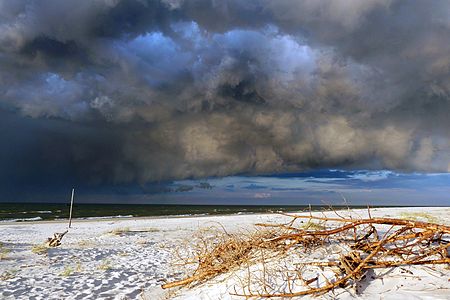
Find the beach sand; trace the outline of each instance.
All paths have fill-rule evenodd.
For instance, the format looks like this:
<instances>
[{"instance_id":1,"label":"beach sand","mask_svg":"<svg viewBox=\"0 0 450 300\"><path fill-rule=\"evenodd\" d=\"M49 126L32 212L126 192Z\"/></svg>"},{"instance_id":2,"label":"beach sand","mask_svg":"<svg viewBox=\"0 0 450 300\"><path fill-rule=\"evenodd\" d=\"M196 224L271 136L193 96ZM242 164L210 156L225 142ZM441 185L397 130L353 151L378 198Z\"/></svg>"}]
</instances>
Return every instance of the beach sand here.
<instances>
[{"instance_id":1,"label":"beach sand","mask_svg":"<svg viewBox=\"0 0 450 300\"><path fill-rule=\"evenodd\" d=\"M245 215L211 216L180 218L145 218L74 221L69 232L64 238L60 247L50 249L44 254L36 254L32 250L40 250L35 246L42 243L56 232L62 232L66 229L67 223L56 222L0 223L1 258L0 263L0 299L184 299L244 299L230 296L236 281L231 278L220 277L191 289L184 288L173 291L162 290L159 286L167 280L181 279L182 275L171 264L173 249L186 243L195 232L202 228L223 226L229 232L240 230L252 230L255 223L278 223L286 221L286 217L278 214L251 214ZM402 268L376 270L372 275L373 279L366 283L360 295L355 296L348 290L339 291L334 295L320 296L326 299L405 299L450 299L450 269L446 266L439 266L432 268L425 266L415 266ZM426 212L435 222L450 225L450 208L421 208L377 208L371 210L372 216L387 217L400 217L406 214ZM353 210L350 215L363 217L367 216L367 210Z\"/></svg>"}]
</instances>

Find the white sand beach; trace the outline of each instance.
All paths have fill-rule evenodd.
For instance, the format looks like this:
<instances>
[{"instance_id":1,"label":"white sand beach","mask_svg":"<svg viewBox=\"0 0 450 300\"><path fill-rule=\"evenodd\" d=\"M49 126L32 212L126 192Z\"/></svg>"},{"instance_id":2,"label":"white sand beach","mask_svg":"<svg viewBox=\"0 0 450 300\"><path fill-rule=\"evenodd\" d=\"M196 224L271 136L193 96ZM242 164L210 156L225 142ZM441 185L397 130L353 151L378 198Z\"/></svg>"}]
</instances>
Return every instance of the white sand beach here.
<instances>
[{"instance_id":1,"label":"white sand beach","mask_svg":"<svg viewBox=\"0 0 450 300\"><path fill-rule=\"evenodd\" d=\"M72 227L64 238L60 247L48 249L45 254L37 254L35 245L41 244L56 232L63 232L68 224L60 222L0 223L0 237L2 258L0 262L0 299L201 299L245 299L230 295L236 282L234 278L218 278L190 289L162 290L160 286L167 280L181 279L181 275L171 265L172 253L177 246L184 245L197 230L214 226L222 226L229 232L240 230L246 231L253 230L253 224L262 222L274 223L286 221L286 217L278 214L251 214L245 215L211 216L176 218L141 218L97 220L74 220ZM407 267L375 270L359 295L354 296L350 290L341 290L332 295L323 295L318 298L331 299L345 299L349 298L366 299L450 299L450 270L448 265L432 266L411 266ZM433 207L429 208L378 208L370 210L373 217L401 217L413 213L419 220L424 212L435 222L450 225L450 208ZM350 215L363 217L367 215L367 210L353 210ZM122 231L122 234L113 234L112 231Z\"/></svg>"}]
</instances>

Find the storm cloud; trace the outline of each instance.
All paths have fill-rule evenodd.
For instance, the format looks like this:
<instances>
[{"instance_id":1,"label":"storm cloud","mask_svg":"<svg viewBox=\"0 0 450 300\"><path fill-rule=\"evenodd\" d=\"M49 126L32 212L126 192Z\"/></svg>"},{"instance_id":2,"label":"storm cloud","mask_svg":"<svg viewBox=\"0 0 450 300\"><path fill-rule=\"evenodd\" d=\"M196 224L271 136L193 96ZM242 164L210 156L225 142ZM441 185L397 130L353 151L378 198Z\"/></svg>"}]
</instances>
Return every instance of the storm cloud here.
<instances>
[{"instance_id":1,"label":"storm cloud","mask_svg":"<svg viewBox=\"0 0 450 300\"><path fill-rule=\"evenodd\" d=\"M0 128L2 178L16 184L65 181L87 183L137 183L238 174L259 174L298 171L314 168L356 168L435 172L449 172L450 161L450 1L347 0L209 1L204 0L126 1L114 0L68 1L48 0L0 1Z\"/></svg>"}]
</instances>

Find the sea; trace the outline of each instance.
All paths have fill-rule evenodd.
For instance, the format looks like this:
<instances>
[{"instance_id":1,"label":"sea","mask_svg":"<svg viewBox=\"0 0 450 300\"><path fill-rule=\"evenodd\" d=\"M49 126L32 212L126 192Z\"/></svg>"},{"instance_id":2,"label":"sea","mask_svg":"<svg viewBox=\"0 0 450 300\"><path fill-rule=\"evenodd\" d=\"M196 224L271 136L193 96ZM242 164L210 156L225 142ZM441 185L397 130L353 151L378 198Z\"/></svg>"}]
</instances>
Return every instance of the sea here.
<instances>
[{"instance_id":1,"label":"sea","mask_svg":"<svg viewBox=\"0 0 450 300\"><path fill-rule=\"evenodd\" d=\"M73 211L73 218L78 219L130 218L135 217L147 217L176 216L181 217L196 216L219 215L244 214L284 212L310 211L310 206L305 205L287 206L269 206L211 205L170 205L148 204L74 204ZM46 204L38 203L0 203L0 222L15 222L34 221L57 220L64 220L69 218L69 204L60 204L50 203ZM329 206L311 206L311 210L315 211L329 209ZM364 206L352 206L349 208L367 208ZM335 209L344 208L348 208L336 206Z\"/></svg>"}]
</instances>

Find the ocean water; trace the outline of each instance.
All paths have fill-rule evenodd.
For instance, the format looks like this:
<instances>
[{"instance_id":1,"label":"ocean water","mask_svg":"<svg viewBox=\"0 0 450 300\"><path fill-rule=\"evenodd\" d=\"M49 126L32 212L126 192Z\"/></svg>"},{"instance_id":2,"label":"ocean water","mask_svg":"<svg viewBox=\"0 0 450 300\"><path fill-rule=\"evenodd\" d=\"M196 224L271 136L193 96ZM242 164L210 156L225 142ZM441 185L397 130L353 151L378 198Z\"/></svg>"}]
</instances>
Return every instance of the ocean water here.
<instances>
[{"instance_id":1,"label":"ocean water","mask_svg":"<svg viewBox=\"0 0 450 300\"><path fill-rule=\"evenodd\" d=\"M189 216L212 215L241 214L261 213L270 212L282 212L305 211L309 210L309 206L239 206L235 205L231 206L221 205L160 205L148 204L144 205L132 204L74 204L73 213L73 218L89 219L104 218L123 218L153 216ZM68 219L69 215L69 204L48 204L26 203L0 203L0 222L11 222L32 221L47 220ZM327 209L327 206L311 206L312 210L318 210ZM364 207L352 206L352 208L366 208Z\"/></svg>"}]
</instances>

